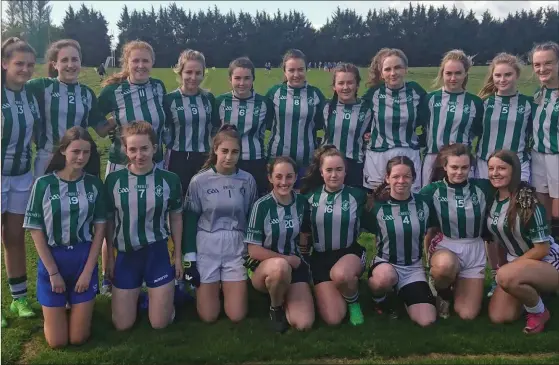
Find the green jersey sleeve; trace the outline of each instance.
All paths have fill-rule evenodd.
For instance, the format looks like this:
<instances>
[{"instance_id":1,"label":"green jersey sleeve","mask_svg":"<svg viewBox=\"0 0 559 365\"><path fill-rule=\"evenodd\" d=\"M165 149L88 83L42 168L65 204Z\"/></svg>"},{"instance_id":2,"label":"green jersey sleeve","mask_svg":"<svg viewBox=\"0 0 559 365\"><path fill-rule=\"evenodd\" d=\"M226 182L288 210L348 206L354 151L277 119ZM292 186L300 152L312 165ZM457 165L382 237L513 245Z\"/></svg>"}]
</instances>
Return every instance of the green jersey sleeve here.
<instances>
[{"instance_id":1,"label":"green jersey sleeve","mask_svg":"<svg viewBox=\"0 0 559 365\"><path fill-rule=\"evenodd\" d=\"M315 130L319 130L324 128L325 121L323 111L326 103L326 99L323 93L317 88L315 88L319 100L319 104L316 107L316 111L314 119L315 125Z\"/></svg>"},{"instance_id":2,"label":"green jersey sleeve","mask_svg":"<svg viewBox=\"0 0 559 365\"><path fill-rule=\"evenodd\" d=\"M44 220L42 203L44 194L45 192L46 184L43 183L43 179L39 178L34 184L28 202L25 214L23 227L29 229L33 229L44 230Z\"/></svg>"},{"instance_id":3,"label":"green jersey sleeve","mask_svg":"<svg viewBox=\"0 0 559 365\"><path fill-rule=\"evenodd\" d=\"M101 126L107 123L107 122L104 115L100 111L97 98L95 94L92 90L88 88L88 90L91 94L92 98L92 102L90 111L88 117L88 126L95 128L99 126Z\"/></svg>"},{"instance_id":4,"label":"green jersey sleeve","mask_svg":"<svg viewBox=\"0 0 559 365\"><path fill-rule=\"evenodd\" d=\"M106 211L106 215L108 219L112 219L114 216L115 208L115 204L113 192L114 186L116 182L115 175L116 174L110 173L107 177L105 181L105 192L104 197L105 195Z\"/></svg>"},{"instance_id":5,"label":"green jersey sleeve","mask_svg":"<svg viewBox=\"0 0 559 365\"><path fill-rule=\"evenodd\" d=\"M105 223L107 219L106 195L106 191L100 179L96 178L94 185L98 192L95 202L95 205L93 217L93 223Z\"/></svg>"},{"instance_id":6,"label":"green jersey sleeve","mask_svg":"<svg viewBox=\"0 0 559 365\"><path fill-rule=\"evenodd\" d=\"M477 96L474 96L474 103L476 110L476 112L474 118L472 122L472 132L473 138L482 136L481 135L483 130L483 126L484 104L482 100L482 99Z\"/></svg>"},{"instance_id":7,"label":"green jersey sleeve","mask_svg":"<svg viewBox=\"0 0 559 365\"><path fill-rule=\"evenodd\" d=\"M167 172L168 176L169 174L168 181L170 188L170 193L168 201L168 210L173 213L178 212L182 212L183 208L182 207L182 192L181 183L179 178L176 174L169 172Z\"/></svg>"},{"instance_id":8,"label":"green jersey sleeve","mask_svg":"<svg viewBox=\"0 0 559 365\"><path fill-rule=\"evenodd\" d=\"M265 97L266 111L265 121L266 129L271 131L273 123L275 114L275 112L273 102L267 97Z\"/></svg>"},{"instance_id":9,"label":"green jersey sleeve","mask_svg":"<svg viewBox=\"0 0 559 365\"><path fill-rule=\"evenodd\" d=\"M253 207L251 211L250 217L247 228L247 232L245 242L257 245L262 246L265 238L264 225L264 221L266 216L266 212L265 205L262 200L259 200Z\"/></svg>"},{"instance_id":10,"label":"green jersey sleeve","mask_svg":"<svg viewBox=\"0 0 559 365\"><path fill-rule=\"evenodd\" d=\"M26 88L28 88L33 94L37 99L44 99L45 85L45 78L34 78L36 79L29 80L26 84Z\"/></svg>"},{"instance_id":11,"label":"green jersey sleeve","mask_svg":"<svg viewBox=\"0 0 559 365\"><path fill-rule=\"evenodd\" d=\"M550 230L546 220L546 215L545 208L539 203L536 207L532 216L526 227L527 231L525 234L534 244L541 243L550 243Z\"/></svg>"},{"instance_id":12,"label":"green jersey sleeve","mask_svg":"<svg viewBox=\"0 0 559 365\"><path fill-rule=\"evenodd\" d=\"M113 112L117 108L114 94L115 90L118 86L118 84L112 84L114 85L109 85L103 88L100 92L98 99L98 107L101 114L105 116L106 115Z\"/></svg>"}]
</instances>

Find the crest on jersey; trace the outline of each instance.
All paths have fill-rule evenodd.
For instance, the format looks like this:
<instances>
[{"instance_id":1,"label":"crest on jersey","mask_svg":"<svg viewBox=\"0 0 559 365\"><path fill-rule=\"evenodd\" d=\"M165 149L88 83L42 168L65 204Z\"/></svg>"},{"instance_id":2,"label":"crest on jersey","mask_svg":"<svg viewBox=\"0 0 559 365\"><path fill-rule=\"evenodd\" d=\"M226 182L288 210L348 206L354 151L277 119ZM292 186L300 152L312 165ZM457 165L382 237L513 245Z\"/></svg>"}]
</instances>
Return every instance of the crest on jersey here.
<instances>
[{"instance_id":1,"label":"crest on jersey","mask_svg":"<svg viewBox=\"0 0 559 365\"><path fill-rule=\"evenodd\" d=\"M246 190L244 186L240 188L240 193L244 196L246 192Z\"/></svg>"},{"instance_id":2,"label":"crest on jersey","mask_svg":"<svg viewBox=\"0 0 559 365\"><path fill-rule=\"evenodd\" d=\"M471 198L473 205L478 205L479 203L479 199L477 195L478 194L472 194Z\"/></svg>"},{"instance_id":3,"label":"crest on jersey","mask_svg":"<svg viewBox=\"0 0 559 365\"><path fill-rule=\"evenodd\" d=\"M463 107L463 114L469 114L470 110L470 106L467 105Z\"/></svg>"},{"instance_id":4,"label":"crest on jersey","mask_svg":"<svg viewBox=\"0 0 559 365\"><path fill-rule=\"evenodd\" d=\"M310 97L308 99L308 104L309 106L313 106L315 105L315 101L314 98Z\"/></svg>"},{"instance_id":5,"label":"crest on jersey","mask_svg":"<svg viewBox=\"0 0 559 365\"><path fill-rule=\"evenodd\" d=\"M254 108L253 114L254 116L258 116L260 112L260 108L256 107L258 108Z\"/></svg>"},{"instance_id":6,"label":"crest on jersey","mask_svg":"<svg viewBox=\"0 0 559 365\"><path fill-rule=\"evenodd\" d=\"M93 192L88 192L86 196L88 201L91 203L93 203L95 198Z\"/></svg>"},{"instance_id":7,"label":"crest on jersey","mask_svg":"<svg viewBox=\"0 0 559 365\"><path fill-rule=\"evenodd\" d=\"M517 112L520 114L523 114L525 110L525 107L524 106L520 106L517 108Z\"/></svg>"},{"instance_id":8,"label":"crest on jersey","mask_svg":"<svg viewBox=\"0 0 559 365\"><path fill-rule=\"evenodd\" d=\"M37 110L36 112L36 108L34 104L35 103L29 103L29 107L30 111L34 114L36 114Z\"/></svg>"},{"instance_id":9,"label":"crest on jersey","mask_svg":"<svg viewBox=\"0 0 559 365\"><path fill-rule=\"evenodd\" d=\"M344 200L342 203L341 209L344 211L348 211L350 207L350 204L348 200Z\"/></svg>"},{"instance_id":10,"label":"crest on jersey","mask_svg":"<svg viewBox=\"0 0 559 365\"><path fill-rule=\"evenodd\" d=\"M365 119L366 113L365 112L361 112L359 115L358 119L360 122L364 120Z\"/></svg>"},{"instance_id":11,"label":"crest on jersey","mask_svg":"<svg viewBox=\"0 0 559 365\"><path fill-rule=\"evenodd\" d=\"M157 185L155 188L155 193L157 197L161 197L163 194L163 187L161 185Z\"/></svg>"},{"instance_id":12,"label":"crest on jersey","mask_svg":"<svg viewBox=\"0 0 559 365\"><path fill-rule=\"evenodd\" d=\"M87 95L82 95L82 102L84 105L88 105L89 101Z\"/></svg>"},{"instance_id":13,"label":"crest on jersey","mask_svg":"<svg viewBox=\"0 0 559 365\"><path fill-rule=\"evenodd\" d=\"M559 112L559 103L556 103L554 107L554 112Z\"/></svg>"},{"instance_id":14,"label":"crest on jersey","mask_svg":"<svg viewBox=\"0 0 559 365\"><path fill-rule=\"evenodd\" d=\"M418 218L420 221L424 221L425 219L425 214L424 210L420 209L417 214L418 214Z\"/></svg>"}]
</instances>

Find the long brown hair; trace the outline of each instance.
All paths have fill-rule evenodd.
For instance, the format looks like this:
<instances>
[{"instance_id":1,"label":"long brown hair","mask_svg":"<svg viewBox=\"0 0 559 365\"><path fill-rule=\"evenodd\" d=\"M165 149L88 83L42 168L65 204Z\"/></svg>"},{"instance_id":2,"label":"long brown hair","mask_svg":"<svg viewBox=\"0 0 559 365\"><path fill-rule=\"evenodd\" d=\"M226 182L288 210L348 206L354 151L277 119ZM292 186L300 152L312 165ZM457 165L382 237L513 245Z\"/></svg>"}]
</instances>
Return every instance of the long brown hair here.
<instances>
[{"instance_id":1,"label":"long brown hair","mask_svg":"<svg viewBox=\"0 0 559 365\"><path fill-rule=\"evenodd\" d=\"M18 52L27 53L31 53L36 58L36 53L34 49L26 42L16 37L10 37L3 42L1 48L1 61L9 61L13 57L14 53ZM6 71L2 66L1 71L1 85L4 85L6 81Z\"/></svg>"},{"instance_id":2,"label":"long brown hair","mask_svg":"<svg viewBox=\"0 0 559 365\"><path fill-rule=\"evenodd\" d=\"M68 47L72 47L78 51L81 62L82 54L80 44L76 41L72 39L62 39L51 44L46 52L45 59L47 60L48 70L48 77L58 77L58 72L54 66L58 59L58 55L61 49Z\"/></svg>"},{"instance_id":3,"label":"long brown hair","mask_svg":"<svg viewBox=\"0 0 559 365\"><path fill-rule=\"evenodd\" d=\"M359 69L354 65L350 63L343 63L336 66L333 71L332 82L332 86L335 87L337 74L341 72L350 73L354 75L356 82L357 87L355 97L357 97L359 87L361 80ZM333 96L329 104L328 109L328 115L326 123L336 108L338 101L338 95L336 91L334 91Z\"/></svg>"},{"instance_id":4,"label":"long brown hair","mask_svg":"<svg viewBox=\"0 0 559 365\"><path fill-rule=\"evenodd\" d=\"M75 126L68 129L60 140L59 144L53 154L53 156L45 172L45 175L55 171L59 171L64 169L66 164L66 157L62 154L73 141L81 140L89 142L91 147L91 150L89 159L83 170L87 173L95 176L100 177L100 157L95 143L87 130L79 126Z\"/></svg>"},{"instance_id":5,"label":"long brown hair","mask_svg":"<svg viewBox=\"0 0 559 365\"><path fill-rule=\"evenodd\" d=\"M508 187L510 194L510 200L507 212L507 219L510 230L514 232L516 225L516 217L518 216L522 225L526 226L532 217L536 208L536 206L539 202L536 196L535 189L525 182L521 180L521 163L516 153L509 150L498 150L491 154L488 161L492 158L497 158L511 166L512 170L512 175Z\"/></svg>"},{"instance_id":6,"label":"long brown hair","mask_svg":"<svg viewBox=\"0 0 559 365\"><path fill-rule=\"evenodd\" d=\"M102 86L104 86L121 83L127 80L130 74L128 63L132 51L139 49L147 50L150 54L152 59L152 64L155 63L155 54L152 47L149 43L138 40L128 42L123 46L122 50L122 54L119 61L121 66L121 71L113 74L103 81Z\"/></svg>"},{"instance_id":7,"label":"long brown hair","mask_svg":"<svg viewBox=\"0 0 559 365\"><path fill-rule=\"evenodd\" d=\"M495 94L497 90L493 78L493 73L496 65L501 64L507 64L512 67L513 67L518 77L520 77L521 69L521 64L519 60L516 56L504 52L500 53L494 57L490 65L482 88L478 94L480 98L484 99L491 95Z\"/></svg>"},{"instance_id":8,"label":"long brown hair","mask_svg":"<svg viewBox=\"0 0 559 365\"><path fill-rule=\"evenodd\" d=\"M408 67L408 61L407 57L403 51L399 49L393 48L381 48L375 55L372 59L369 68L367 87L371 88L377 86L383 82L382 73L382 68L384 60L388 57L393 56L398 56L403 62L405 67Z\"/></svg>"},{"instance_id":9,"label":"long brown hair","mask_svg":"<svg viewBox=\"0 0 559 365\"><path fill-rule=\"evenodd\" d=\"M282 59L281 67L285 74L285 66L287 61L291 59L302 59L306 70L307 64L306 57L304 53L301 50L297 49L289 49L284 55ZM284 74L283 78L283 82L287 82L287 79Z\"/></svg>"},{"instance_id":10,"label":"long brown hair","mask_svg":"<svg viewBox=\"0 0 559 365\"><path fill-rule=\"evenodd\" d=\"M438 181L447 178L447 174L444 168L448 162L448 158L452 156L457 156L455 157L466 155L468 156L470 162L470 166L472 166L474 161L470 148L464 144L458 143L447 145L442 147L437 155L430 178L430 182Z\"/></svg>"},{"instance_id":11,"label":"long brown hair","mask_svg":"<svg viewBox=\"0 0 559 365\"><path fill-rule=\"evenodd\" d=\"M434 81L433 86L441 86L443 82L444 67L448 61L457 61L461 62L465 70L466 76L462 84L462 88L465 90L467 85L468 79L468 72L472 65L471 59L467 56L463 50L458 49L454 49L445 53L441 62L437 76Z\"/></svg>"},{"instance_id":12,"label":"long brown hair","mask_svg":"<svg viewBox=\"0 0 559 365\"><path fill-rule=\"evenodd\" d=\"M305 194L312 191L318 187L324 185L324 180L320 172L321 167L325 157L338 156L343 160L346 165L346 161L344 155L339 151L335 145L331 144L327 144L318 148L314 153L312 161L307 170L307 174L302 178L302 182L301 193Z\"/></svg>"},{"instance_id":13,"label":"long brown hair","mask_svg":"<svg viewBox=\"0 0 559 365\"><path fill-rule=\"evenodd\" d=\"M536 52L547 51L552 51L554 54L557 62L559 63L559 46L556 42L548 41L548 42L537 44L534 46L530 53L530 60L533 65L533 57ZM534 102L539 105L541 104L543 100L545 86L541 85L539 90L535 93L534 98ZM559 91L555 91L556 93Z\"/></svg>"},{"instance_id":14,"label":"long brown hair","mask_svg":"<svg viewBox=\"0 0 559 365\"><path fill-rule=\"evenodd\" d=\"M201 169L202 170L207 169L211 167L216 165L217 161L217 155L215 151L221 144L221 143L227 139L232 139L236 141L240 147L241 143L240 135L235 125L229 124L222 125L217 133L212 140L212 144L208 159L205 162Z\"/></svg>"}]
</instances>

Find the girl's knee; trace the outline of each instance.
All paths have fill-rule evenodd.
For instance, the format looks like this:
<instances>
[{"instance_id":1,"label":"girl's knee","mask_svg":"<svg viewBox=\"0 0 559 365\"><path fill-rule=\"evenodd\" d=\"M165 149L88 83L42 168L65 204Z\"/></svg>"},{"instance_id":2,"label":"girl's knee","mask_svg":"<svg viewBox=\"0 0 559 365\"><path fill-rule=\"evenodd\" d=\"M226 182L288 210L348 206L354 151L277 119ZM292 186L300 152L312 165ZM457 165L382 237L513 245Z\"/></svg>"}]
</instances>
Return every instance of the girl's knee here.
<instances>
[{"instance_id":1,"label":"girl's knee","mask_svg":"<svg viewBox=\"0 0 559 365\"><path fill-rule=\"evenodd\" d=\"M90 336L90 333L88 332L86 333L72 334L70 337L70 344L73 345L81 345L87 342Z\"/></svg>"},{"instance_id":2,"label":"girl's knee","mask_svg":"<svg viewBox=\"0 0 559 365\"><path fill-rule=\"evenodd\" d=\"M226 312L227 317L234 323L238 323L242 321L246 316L247 312L246 310L239 310L235 311L230 311Z\"/></svg>"},{"instance_id":3,"label":"girl's knee","mask_svg":"<svg viewBox=\"0 0 559 365\"><path fill-rule=\"evenodd\" d=\"M118 331L124 331L129 329L134 325L135 319L131 320L126 319L124 320L121 318L116 318L114 315L112 319L114 327Z\"/></svg>"}]
</instances>

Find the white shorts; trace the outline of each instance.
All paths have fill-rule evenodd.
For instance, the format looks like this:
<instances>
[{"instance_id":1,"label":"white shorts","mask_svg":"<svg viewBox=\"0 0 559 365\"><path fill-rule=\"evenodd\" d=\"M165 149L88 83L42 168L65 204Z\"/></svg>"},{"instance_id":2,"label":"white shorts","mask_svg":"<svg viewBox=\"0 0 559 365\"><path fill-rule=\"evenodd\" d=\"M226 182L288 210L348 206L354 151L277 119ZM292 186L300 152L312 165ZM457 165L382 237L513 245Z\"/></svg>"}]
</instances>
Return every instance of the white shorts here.
<instances>
[{"instance_id":1,"label":"white shorts","mask_svg":"<svg viewBox=\"0 0 559 365\"><path fill-rule=\"evenodd\" d=\"M418 192L421 186L421 163L419 150L415 150L405 147L396 147L383 152L379 152L367 150L365 154L365 158L363 176L363 186L369 189L373 189L377 187L385 181L387 162L394 157L399 156L406 156L410 158L414 164L415 170L417 175L412 188L414 192Z\"/></svg>"},{"instance_id":2,"label":"white shorts","mask_svg":"<svg viewBox=\"0 0 559 365\"><path fill-rule=\"evenodd\" d=\"M553 243L550 247L550 249L549 254L544 257L541 261L547 262L551 264L553 267L559 271L559 246L555 243ZM507 253L507 262L512 262L519 258L517 257L519 256L512 255L509 253Z\"/></svg>"},{"instance_id":3,"label":"white shorts","mask_svg":"<svg viewBox=\"0 0 559 365\"><path fill-rule=\"evenodd\" d=\"M478 158L476 166L476 177L482 179L489 179L488 170L488 162ZM521 180L529 183L531 175L530 170L530 161L525 161L521 163Z\"/></svg>"},{"instance_id":4,"label":"white shorts","mask_svg":"<svg viewBox=\"0 0 559 365\"><path fill-rule=\"evenodd\" d=\"M196 237L197 245L197 267L200 274L201 283L213 283L221 281L242 281L247 279L247 274L246 269L243 265L243 256L247 251L243 232L238 231L220 230L213 232L208 232L199 230Z\"/></svg>"},{"instance_id":5,"label":"white shorts","mask_svg":"<svg viewBox=\"0 0 559 365\"><path fill-rule=\"evenodd\" d=\"M555 198L559 198L559 154L545 154L534 151L532 151L531 170L532 184L535 188L537 192L542 193L549 194L550 197Z\"/></svg>"},{"instance_id":6,"label":"white shorts","mask_svg":"<svg viewBox=\"0 0 559 365\"><path fill-rule=\"evenodd\" d=\"M425 154L422 165L421 177L422 187L428 185L431 181L431 176L434 165L438 154L433 153ZM469 176L470 178L475 177L475 168L474 164L471 168Z\"/></svg>"},{"instance_id":7,"label":"white shorts","mask_svg":"<svg viewBox=\"0 0 559 365\"><path fill-rule=\"evenodd\" d=\"M442 241L435 247L435 252L441 249L446 249L454 253L459 258L460 269L458 277L463 278L481 279L485 278L486 254L485 243L481 237L464 239L453 239L443 236Z\"/></svg>"},{"instance_id":8,"label":"white shorts","mask_svg":"<svg viewBox=\"0 0 559 365\"><path fill-rule=\"evenodd\" d=\"M395 270L398 276L398 281L396 287L398 291L403 287L414 282L427 281L424 267L421 260L414 264L409 266L398 265L390 263L386 260L375 255L371 262L371 266L377 265L380 263L387 263L391 265Z\"/></svg>"},{"instance_id":9,"label":"white shorts","mask_svg":"<svg viewBox=\"0 0 559 365\"><path fill-rule=\"evenodd\" d=\"M53 153L47 151L42 149L39 149L35 158L34 163L34 169L33 173L34 179L36 179L44 175L53 155Z\"/></svg>"},{"instance_id":10,"label":"white shorts","mask_svg":"<svg viewBox=\"0 0 559 365\"><path fill-rule=\"evenodd\" d=\"M107 177L109 173L116 171L118 171L127 167L127 165L125 164L118 164L107 161L105 178ZM155 163L155 166L161 169L165 169L164 165L165 161L164 160L157 163Z\"/></svg>"},{"instance_id":11,"label":"white shorts","mask_svg":"<svg viewBox=\"0 0 559 365\"><path fill-rule=\"evenodd\" d=\"M6 212L16 214L25 214L33 183L33 175L30 171L25 174L16 176L1 176L1 213L3 214Z\"/></svg>"}]
</instances>

